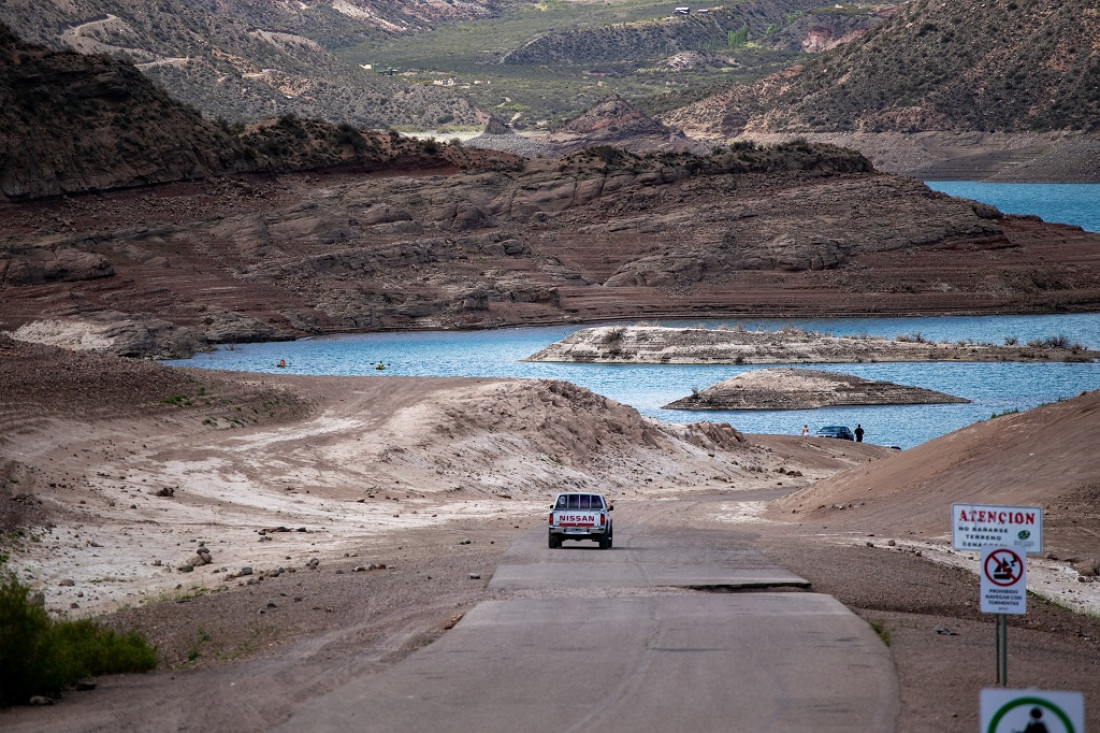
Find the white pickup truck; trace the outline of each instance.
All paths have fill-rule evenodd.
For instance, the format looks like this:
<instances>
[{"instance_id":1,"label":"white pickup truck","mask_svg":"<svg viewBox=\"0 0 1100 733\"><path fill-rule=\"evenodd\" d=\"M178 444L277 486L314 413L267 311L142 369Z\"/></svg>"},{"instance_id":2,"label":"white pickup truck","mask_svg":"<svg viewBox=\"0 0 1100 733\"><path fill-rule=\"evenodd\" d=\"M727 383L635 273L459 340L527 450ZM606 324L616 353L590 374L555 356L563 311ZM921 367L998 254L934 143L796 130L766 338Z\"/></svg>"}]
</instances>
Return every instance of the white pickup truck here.
<instances>
[{"instance_id":1,"label":"white pickup truck","mask_svg":"<svg viewBox=\"0 0 1100 733\"><path fill-rule=\"evenodd\" d=\"M612 547L613 537L612 521L610 515L613 508L601 494L580 492L560 493L552 504L549 519L549 548L561 548L563 540L595 540L601 549L608 549Z\"/></svg>"}]
</instances>

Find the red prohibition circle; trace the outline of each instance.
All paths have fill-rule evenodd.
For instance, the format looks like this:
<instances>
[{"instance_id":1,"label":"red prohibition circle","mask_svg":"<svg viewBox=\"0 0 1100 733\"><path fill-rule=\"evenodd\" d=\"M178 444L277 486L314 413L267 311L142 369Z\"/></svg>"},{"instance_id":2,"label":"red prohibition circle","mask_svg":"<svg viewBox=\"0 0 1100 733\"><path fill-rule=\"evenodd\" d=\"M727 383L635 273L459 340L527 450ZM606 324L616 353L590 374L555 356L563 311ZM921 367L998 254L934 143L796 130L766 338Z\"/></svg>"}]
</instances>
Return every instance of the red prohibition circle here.
<instances>
[{"instance_id":1,"label":"red prohibition circle","mask_svg":"<svg viewBox=\"0 0 1100 733\"><path fill-rule=\"evenodd\" d=\"M986 559L983 571L987 579L996 586L1005 587L1018 583L1022 576L1024 567L1022 558L1010 549L1005 548L991 551ZM1009 579L1003 580L996 577L996 570L1008 573ZM1011 564L1006 567L1005 561L999 558L1005 555L1011 556Z\"/></svg>"}]
</instances>

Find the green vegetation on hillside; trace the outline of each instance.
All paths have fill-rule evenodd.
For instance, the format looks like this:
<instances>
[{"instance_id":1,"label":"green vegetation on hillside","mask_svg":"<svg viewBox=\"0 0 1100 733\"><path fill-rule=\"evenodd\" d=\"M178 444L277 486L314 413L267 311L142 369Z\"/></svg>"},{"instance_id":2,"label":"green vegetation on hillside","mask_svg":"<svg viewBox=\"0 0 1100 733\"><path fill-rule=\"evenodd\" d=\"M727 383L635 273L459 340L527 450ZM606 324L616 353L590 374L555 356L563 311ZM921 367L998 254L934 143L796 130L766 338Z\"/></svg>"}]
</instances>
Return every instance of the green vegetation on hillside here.
<instances>
[{"instance_id":1,"label":"green vegetation on hillside","mask_svg":"<svg viewBox=\"0 0 1100 733\"><path fill-rule=\"evenodd\" d=\"M444 25L432 31L348 46L337 52L348 62L397 71L398 77L417 83L455 83L451 90L503 119L516 119L519 127L542 123L552 127L615 93L655 108L661 106L656 100L666 96L691 95L720 83L749 82L792 62L799 53L784 45L738 49L734 55L728 45L728 31L738 33L753 41L803 16L816 0L757 0L697 6L690 16L675 17L674 8L684 3L664 0L627 0L621 3L567 3L560 0L541 0L538 4L514 6L497 18ZM684 51L704 51L715 55L715 63L674 68L663 61Z\"/></svg>"}]
</instances>

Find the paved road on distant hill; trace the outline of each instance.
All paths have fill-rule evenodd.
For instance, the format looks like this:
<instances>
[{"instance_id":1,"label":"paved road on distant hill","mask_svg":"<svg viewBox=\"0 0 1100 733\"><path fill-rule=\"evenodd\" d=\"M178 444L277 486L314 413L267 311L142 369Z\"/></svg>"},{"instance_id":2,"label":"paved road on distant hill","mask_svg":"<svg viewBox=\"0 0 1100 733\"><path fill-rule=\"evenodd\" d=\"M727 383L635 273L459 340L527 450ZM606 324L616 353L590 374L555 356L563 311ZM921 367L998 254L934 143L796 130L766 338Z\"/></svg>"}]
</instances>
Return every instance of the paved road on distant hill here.
<instances>
[{"instance_id":1,"label":"paved road on distant hill","mask_svg":"<svg viewBox=\"0 0 1100 733\"><path fill-rule=\"evenodd\" d=\"M489 585L500 598L477 606L439 640L383 672L354 681L298 710L281 731L411 731L500 733L598 730L604 733L691 731L814 733L893 732L899 703L896 675L888 650L867 625L830 596L808 592L806 581L770 563L734 531L680 531L616 526L615 548L600 552L592 542L568 543L561 549L548 550L544 531L526 532L509 549Z\"/></svg>"}]
</instances>

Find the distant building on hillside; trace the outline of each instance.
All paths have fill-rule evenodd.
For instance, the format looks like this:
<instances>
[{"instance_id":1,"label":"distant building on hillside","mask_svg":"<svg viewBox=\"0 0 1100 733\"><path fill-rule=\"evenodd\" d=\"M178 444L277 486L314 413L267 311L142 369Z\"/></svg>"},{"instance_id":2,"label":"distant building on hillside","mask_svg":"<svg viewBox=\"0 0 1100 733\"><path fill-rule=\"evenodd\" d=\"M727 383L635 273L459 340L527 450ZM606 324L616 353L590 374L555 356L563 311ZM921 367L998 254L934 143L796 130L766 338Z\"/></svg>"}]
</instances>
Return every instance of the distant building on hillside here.
<instances>
[{"instance_id":1,"label":"distant building on hillside","mask_svg":"<svg viewBox=\"0 0 1100 733\"><path fill-rule=\"evenodd\" d=\"M676 15L689 15L691 11L690 7L684 6L676 7L674 11Z\"/></svg>"}]
</instances>

